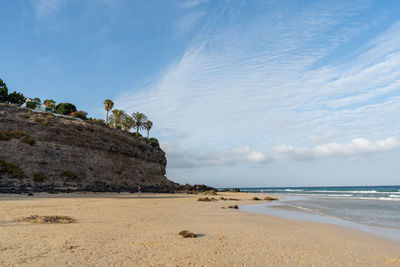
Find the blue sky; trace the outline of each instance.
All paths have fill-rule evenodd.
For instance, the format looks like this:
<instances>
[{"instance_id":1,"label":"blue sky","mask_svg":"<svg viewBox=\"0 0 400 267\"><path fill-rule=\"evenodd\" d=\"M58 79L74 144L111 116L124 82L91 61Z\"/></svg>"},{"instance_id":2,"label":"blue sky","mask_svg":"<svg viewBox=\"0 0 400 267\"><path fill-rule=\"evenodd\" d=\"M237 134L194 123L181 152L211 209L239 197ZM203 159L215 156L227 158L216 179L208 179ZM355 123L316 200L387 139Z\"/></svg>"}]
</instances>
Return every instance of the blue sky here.
<instances>
[{"instance_id":1,"label":"blue sky","mask_svg":"<svg viewBox=\"0 0 400 267\"><path fill-rule=\"evenodd\" d=\"M168 160L167 177L178 182L204 183L214 186L291 186L399 184L400 159L400 4L396 1L354 1L180 0L137 1L121 0L18 0L0 2L2 13L0 52L0 76L11 90L21 90L26 96L54 99L58 102L71 102L95 117L105 117L102 101L107 98L115 100L115 107L129 112L140 111L146 113L155 125L152 134L160 140Z\"/></svg>"}]
</instances>

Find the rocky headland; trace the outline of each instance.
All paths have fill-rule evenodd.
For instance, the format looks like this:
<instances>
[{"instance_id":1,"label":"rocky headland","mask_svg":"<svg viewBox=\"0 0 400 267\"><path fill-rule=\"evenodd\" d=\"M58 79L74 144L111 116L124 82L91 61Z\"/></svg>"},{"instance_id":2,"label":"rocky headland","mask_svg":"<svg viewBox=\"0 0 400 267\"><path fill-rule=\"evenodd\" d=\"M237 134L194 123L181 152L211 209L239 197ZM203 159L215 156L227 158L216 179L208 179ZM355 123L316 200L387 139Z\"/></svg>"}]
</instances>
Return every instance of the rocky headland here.
<instances>
[{"instance_id":1,"label":"rocky headland","mask_svg":"<svg viewBox=\"0 0 400 267\"><path fill-rule=\"evenodd\" d=\"M145 138L136 136L130 133L66 116L57 116L49 112L35 112L31 110L0 103L0 193L49 192L67 192L80 191L103 192L135 192L139 184L144 191L159 192L169 192L177 190L180 186L165 177L167 160L164 153L157 143L152 143Z\"/></svg>"}]
</instances>

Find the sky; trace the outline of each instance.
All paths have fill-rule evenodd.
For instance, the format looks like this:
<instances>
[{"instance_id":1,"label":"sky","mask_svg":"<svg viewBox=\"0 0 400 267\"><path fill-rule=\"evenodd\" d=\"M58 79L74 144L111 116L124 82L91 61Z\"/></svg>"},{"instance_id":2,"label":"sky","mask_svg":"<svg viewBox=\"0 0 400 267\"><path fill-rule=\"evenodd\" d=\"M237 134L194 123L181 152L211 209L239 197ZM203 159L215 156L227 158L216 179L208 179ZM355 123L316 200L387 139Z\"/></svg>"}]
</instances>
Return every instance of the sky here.
<instances>
[{"instance_id":1,"label":"sky","mask_svg":"<svg viewBox=\"0 0 400 267\"><path fill-rule=\"evenodd\" d=\"M215 187L375 185L400 185L400 4L396 1L386 1L236 0L18 0L11 1L0 0L2 19L0 25L0 76L11 90L22 91L26 96L72 103L93 117L105 118L103 100L109 98L115 102L114 108L122 109L130 114L137 111L145 113L153 122L152 136L158 138L167 156L167 178L180 183L203 183Z\"/></svg>"}]
</instances>

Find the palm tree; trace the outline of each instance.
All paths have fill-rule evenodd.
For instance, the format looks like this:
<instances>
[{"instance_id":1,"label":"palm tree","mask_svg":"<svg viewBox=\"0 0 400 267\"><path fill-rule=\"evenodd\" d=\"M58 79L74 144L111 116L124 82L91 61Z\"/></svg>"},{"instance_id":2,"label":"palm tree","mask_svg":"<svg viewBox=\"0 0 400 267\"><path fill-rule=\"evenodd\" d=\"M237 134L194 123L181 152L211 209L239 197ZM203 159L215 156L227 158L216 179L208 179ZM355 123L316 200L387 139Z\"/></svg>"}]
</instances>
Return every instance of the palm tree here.
<instances>
[{"instance_id":1,"label":"palm tree","mask_svg":"<svg viewBox=\"0 0 400 267\"><path fill-rule=\"evenodd\" d=\"M113 101L109 99L106 99L104 102L104 104L106 112L106 124L108 124L108 113L111 109L112 111L112 109L114 105Z\"/></svg>"},{"instance_id":2,"label":"palm tree","mask_svg":"<svg viewBox=\"0 0 400 267\"><path fill-rule=\"evenodd\" d=\"M112 115L113 113L112 120L112 124L114 124L114 128L122 127L121 126L121 122L122 118L125 114L126 113L122 110L114 109L116 110L112 110Z\"/></svg>"},{"instance_id":3,"label":"palm tree","mask_svg":"<svg viewBox=\"0 0 400 267\"><path fill-rule=\"evenodd\" d=\"M55 105L56 102L55 101L51 99L48 99L44 101L44 106L45 104L46 108L53 109Z\"/></svg>"},{"instance_id":4,"label":"palm tree","mask_svg":"<svg viewBox=\"0 0 400 267\"><path fill-rule=\"evenodd\" d=\"M152 127L153 123L149 120L148 120L144 123L144 127L147 131L147 139L149 139L149 132Z\"/></svg>"},{"instance_id":5,"label":"palm tree","mask_svg":"<svg viewBox=\"0 0 400 267\"><path fill-rule=\"evenodd\" d=\"M133 122L133 127L136 128L136 133L139 134L139 130L140 130L144 128L144 124L147 120L147 116L145 114L138 112L136 112L132 114Z\"/></svg>"},{"instance_id":6,"label":"palm tree","mask_svg":"<svg viewBox=\"0 0 400 267\"><path fill-rule=\"evenodd\" d=\"M122 117L122 126L123 130L127 131L128 132L130 131L133 126L133 118L130 116L126 114L125 113Z\"/></svg>"}]
</instances>

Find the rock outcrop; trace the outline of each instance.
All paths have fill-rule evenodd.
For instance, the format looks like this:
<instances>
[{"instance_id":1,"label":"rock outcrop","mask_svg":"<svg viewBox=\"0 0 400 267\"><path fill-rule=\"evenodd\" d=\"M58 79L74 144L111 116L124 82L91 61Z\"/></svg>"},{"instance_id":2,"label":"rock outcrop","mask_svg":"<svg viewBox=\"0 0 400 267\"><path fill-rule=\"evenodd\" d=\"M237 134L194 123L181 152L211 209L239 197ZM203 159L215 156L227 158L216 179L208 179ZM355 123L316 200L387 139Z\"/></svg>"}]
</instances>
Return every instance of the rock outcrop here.
<instances>
[{"instance_id":1,"label":"rock outcrop","mask_svg":"<svg viewBox=\"0 0 400 267\"><path fill-rule=\"evenodd\" d=\"M166 192L175 190L179 186L165 177L166 159L165 154L157 144L151 143L145 138L137 137L129 133L69 117L62 117L46 112L34 112L30 110L6 104L0 104L0 193L15 193L36 191L59 192L86 191L135 191L140 184L144 191Z\"/></svg>"}]
</instances>

